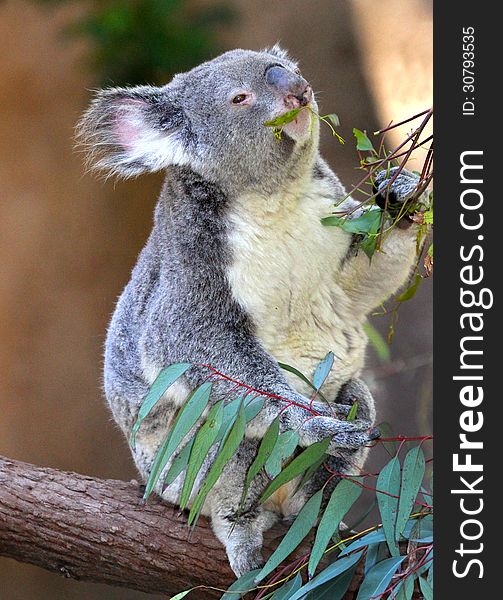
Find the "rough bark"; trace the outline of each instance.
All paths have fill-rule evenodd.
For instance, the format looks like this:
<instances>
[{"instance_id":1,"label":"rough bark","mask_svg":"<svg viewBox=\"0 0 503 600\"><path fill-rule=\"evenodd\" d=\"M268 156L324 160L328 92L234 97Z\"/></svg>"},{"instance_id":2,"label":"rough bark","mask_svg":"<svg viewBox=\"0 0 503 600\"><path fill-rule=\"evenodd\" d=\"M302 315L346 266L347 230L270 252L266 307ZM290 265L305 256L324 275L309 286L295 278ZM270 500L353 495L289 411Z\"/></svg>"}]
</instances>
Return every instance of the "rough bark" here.
<instances>
[{"instance_id":1,"label":"rough bark","mask_svg":"<svg viewBox=\"0 0 503 600\"><path fill-rule=\"evenodd\" d=\"M207 585L225 589L234 579L223 547L214 536L207 520L203 517L190 535L185 516L175 508L153 497L146 504L142 499L142 490L138 483L99 479L32 465L0 457L0 555L27 562L71 578L121 586L146 592L171 595L196 585ZM266 555L274 549L285 528L276 526L268 535L265 544ZM218 598L221 594L207 589L193 592L190 597L196 599Z\"/></svg>"},{"instance_id":2,"label":"rough bark","mask_svg":"<svg viewBox=\"0 0 503 600\"><path fill-rule=\"evenodd\" d=\"M33 564L66 577L119 586L150 593L162 593L170 596L189 588L200 585L226 589L235 578L228 565L224 548L213 535L207 519L201 517L195 529L189 534L185 516L174 507L156 498L143 502L141 486L135 481L102 480L78 474L41 467L0 457L0 555ZM264 544L264 553L267 557L276 547L288 526L278 525L267 532ZM221 592L201 588L190 595L191 600L207 600L221 597ZM345 600L352 600L362 578L361 570L357 572ZM297 554L304 554L310 547L306 543L298 548Z\"/></svg>"}]
</instances>

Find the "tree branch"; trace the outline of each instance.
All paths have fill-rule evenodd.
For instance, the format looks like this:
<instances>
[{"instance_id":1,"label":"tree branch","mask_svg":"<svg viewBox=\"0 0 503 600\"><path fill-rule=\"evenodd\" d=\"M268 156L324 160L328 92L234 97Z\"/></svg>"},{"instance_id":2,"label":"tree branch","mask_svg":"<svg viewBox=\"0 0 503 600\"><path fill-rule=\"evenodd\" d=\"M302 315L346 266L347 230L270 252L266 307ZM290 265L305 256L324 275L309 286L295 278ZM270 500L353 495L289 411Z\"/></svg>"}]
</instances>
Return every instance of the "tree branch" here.
<instances>
[{"instance_id":1,"label":"tree branch","mask_svg":"<svg viewBox=\"0 0 503 600\"><path fill-rule=\"evenodd\" d=\"M229 567L224 548L213 535L207 519L201 517L194 531L190 535L185 516L158 498L151 498L146 504L142 499L142 490L138 483L99 479L32 465L0 457L0 555L27 562L71 578L121 586L146 592L171 595L197 585L207 585L225 589L235 578ZM271 553L287 528L279 525L268 533L264 546L266 555ZM222 594L206 589L193 591L190 598L197 599L219 598Z\"/></svg>"},{"instance_id":2,"label":"tree branch","mask_svg":"<svg viewBox=\"0 0 503 600\"><path fill-rule=\"evenodd\" d=\"M189 534L185 516L176 508L153 496L146 504L142 499L143 490L136 481L103 480L68 472L33 465L0 457L0 555L35 565L70 578L125 587L149 593L161 593L169 596L198 585L225 589L236 579L229 567L225 551L212 532L208 520L201 516L195 529ZM279 523L265 534L264 553L266 557L274 551L289 526ZM221 597L221 592L202 588L191 592L190 600L208 600ZM354 600L363 576L360 564L345 600ZM310 550L309 540L299 546L295 554L302 555Z\"/></svg>"}]
</instances>

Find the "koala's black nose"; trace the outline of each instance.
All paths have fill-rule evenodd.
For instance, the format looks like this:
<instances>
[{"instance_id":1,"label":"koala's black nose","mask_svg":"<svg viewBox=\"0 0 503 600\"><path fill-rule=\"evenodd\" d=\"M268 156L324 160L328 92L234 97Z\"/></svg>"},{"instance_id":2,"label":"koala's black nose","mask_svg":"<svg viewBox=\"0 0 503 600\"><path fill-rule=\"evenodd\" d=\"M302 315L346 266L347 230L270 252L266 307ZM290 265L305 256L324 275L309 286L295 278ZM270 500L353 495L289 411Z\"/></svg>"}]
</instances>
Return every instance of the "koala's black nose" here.
<instances>
[{"instance_id":1,"label":"koala's black nose","mask_svg":"<svg viewBox=\"0 0 503 600\"><path fill-rule=\"evenodd\" d=\"M265 75L267 84L268 84L287 98L297 102L294 103L304 107L311 99L311 88L308 82L302 77L292 72L285 68L278 65L275 65L268 68Z\"/></svg>"}]
</instances>

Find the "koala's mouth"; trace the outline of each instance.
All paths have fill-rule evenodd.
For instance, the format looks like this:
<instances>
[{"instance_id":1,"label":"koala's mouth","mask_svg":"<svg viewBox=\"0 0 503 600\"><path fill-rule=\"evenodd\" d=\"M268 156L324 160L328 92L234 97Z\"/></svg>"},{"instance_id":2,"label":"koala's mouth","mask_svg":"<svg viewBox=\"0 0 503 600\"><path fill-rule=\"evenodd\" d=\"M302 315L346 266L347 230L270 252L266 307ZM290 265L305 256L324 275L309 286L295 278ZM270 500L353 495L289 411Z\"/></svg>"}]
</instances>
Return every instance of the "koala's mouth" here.
<instances>
[{"instance_id":1,"label":"koala's mouth","mask_svg":"<svg viewBox=\"0 0 503 600\"><path fill-rule=\"evenodd\" d=\"M303 141L311 135L313 115L310 103L309 103L300 108L298 113L293 120L290 121L283 126L283 132L295 141ZM283 115L287 113L291 111L285 111Z\"/></svg>"}]
</instances>

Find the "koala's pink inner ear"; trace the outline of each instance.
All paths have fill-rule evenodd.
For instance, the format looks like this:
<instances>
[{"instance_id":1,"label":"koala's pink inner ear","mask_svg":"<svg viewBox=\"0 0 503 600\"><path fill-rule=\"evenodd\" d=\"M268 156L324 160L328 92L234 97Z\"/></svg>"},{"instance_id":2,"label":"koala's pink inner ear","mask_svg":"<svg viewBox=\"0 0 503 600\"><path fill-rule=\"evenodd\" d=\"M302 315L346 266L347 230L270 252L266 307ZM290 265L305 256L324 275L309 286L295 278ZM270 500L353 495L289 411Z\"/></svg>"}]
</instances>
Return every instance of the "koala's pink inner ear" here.
<instances>
[{"instance_id":1,"label":"koala's pink inner ear","mask_svg":"<svg viewBox=\"0 0 503 600\"><path fill-rule=\"evenodd\" d=\"M144 119L144 113L148 106L147 102L141 100L131 99L122 99L117 107L117 111L112 128L115 137L119 145L126 150L133 151L137 143L145 134L145 130L147 126Z\"/></svg>"}]
</instances>

